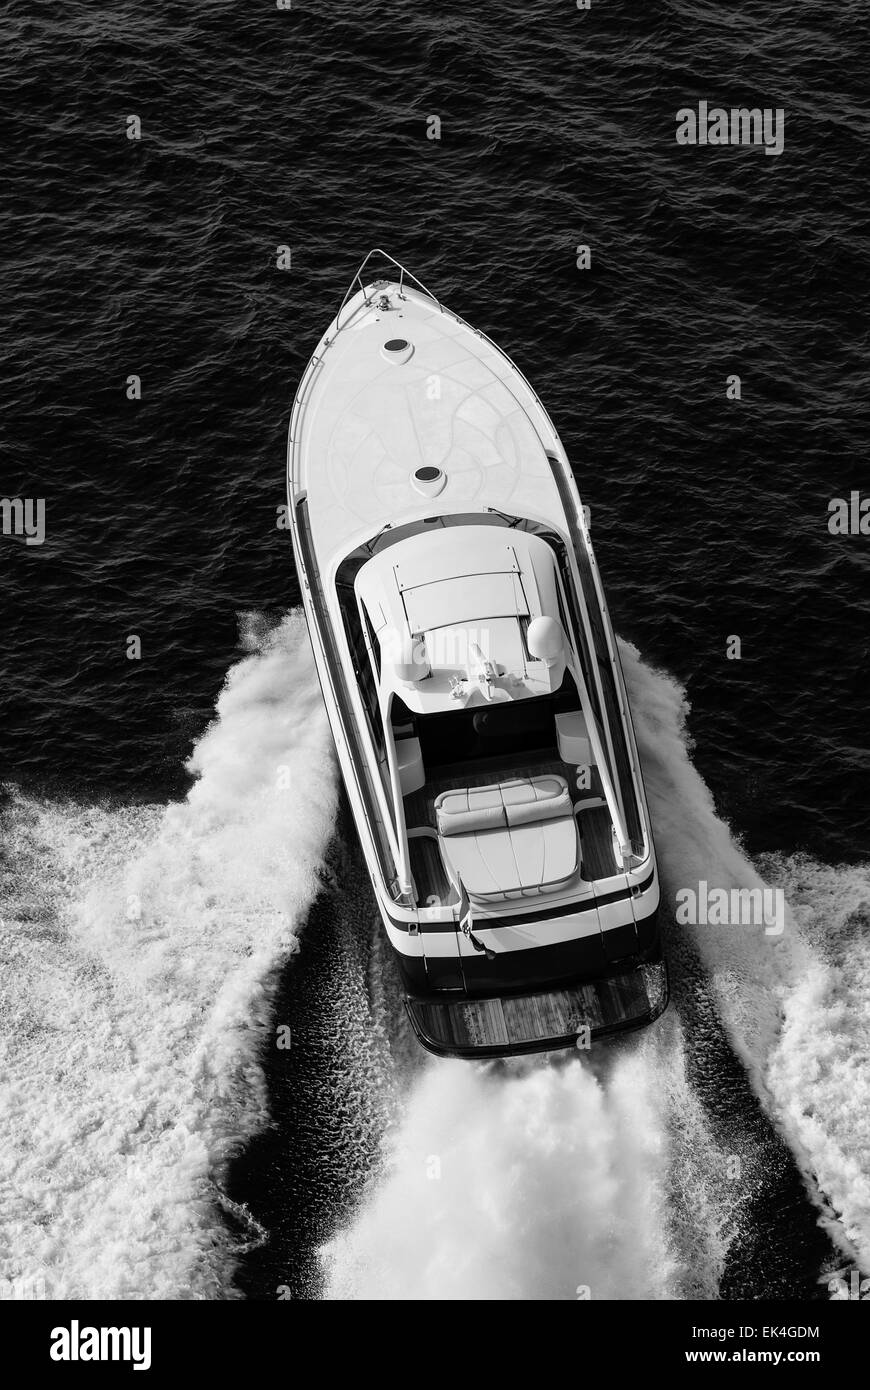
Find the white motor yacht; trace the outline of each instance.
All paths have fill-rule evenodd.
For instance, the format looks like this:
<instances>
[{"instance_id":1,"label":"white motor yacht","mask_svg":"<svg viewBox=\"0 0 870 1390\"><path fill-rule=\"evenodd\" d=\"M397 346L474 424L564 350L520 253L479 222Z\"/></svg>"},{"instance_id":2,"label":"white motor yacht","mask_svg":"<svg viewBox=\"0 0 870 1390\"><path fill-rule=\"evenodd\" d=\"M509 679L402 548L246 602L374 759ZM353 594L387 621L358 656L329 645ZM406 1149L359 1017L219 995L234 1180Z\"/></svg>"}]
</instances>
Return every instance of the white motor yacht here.
<instances>
[{"instance_id":1,"label":"white motor yacht","mask_svg":"<svg viewBox=\"0 0 870 1390\"><path fill-rule=\"evenodd\" d=\"M422 1045L439 1054L483 1057L587 1044L596 1037L649 1023L666 1009L668 986L658 924L659 884L647 806L620 662L574 474L549 415L520 370L488 338L441 304L414 276L380 250L367 256L305 370L293 408L288 447L288 487L293 545L314 655L338 757L381 919L399 965L411 1024ZM375 279L368 263L378 256L386 266Z\"/></svg>"}]
</instances>

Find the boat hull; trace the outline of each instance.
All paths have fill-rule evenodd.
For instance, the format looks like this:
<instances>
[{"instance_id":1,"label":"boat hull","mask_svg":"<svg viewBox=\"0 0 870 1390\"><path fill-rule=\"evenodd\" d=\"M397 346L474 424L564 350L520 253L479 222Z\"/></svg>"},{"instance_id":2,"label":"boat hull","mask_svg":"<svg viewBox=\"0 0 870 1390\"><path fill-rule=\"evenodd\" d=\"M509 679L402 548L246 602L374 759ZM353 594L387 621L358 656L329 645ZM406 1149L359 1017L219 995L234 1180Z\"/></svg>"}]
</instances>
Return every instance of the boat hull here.
<instances>
[{"instance_id":1,"label":"boat hull","mask_svg":"<svg viewBox=\"0 0 870 1390\"><path fill-rule=\"evenodd\" d=\"M642 861L599 886L583 900L529 911L510 906L499 919L491 909L475 915L475 929L493 949L482 952L446 913L431 921L425 909L415 910L395 872L394 845L379 809L360 718L347 685L335 615L326 599L336 569L321 556L310 519L306 471L299 458L303 411L319 378L329 346L381 283L364 288L330 326L310 361L294 406L288 450L288 486L291 537L314 657L343 779L383 926L397 958L411 1027L422 1046L437 1055L482 1058L589 1045L592 1040L652 1023L668 1005L668 983L658 927L659 889L651 834ZM540 406L541 430L552 429L545 446L555 490L567 517L566 541L576 546L583 537L571 531L573 510L580 517L580 503L569 465L547 414L514 364L503 357L504 371L515 372L528 393L527 411ZM615 698L637 772L639 798L646 826L648 818L623 679L613 645L610 651L616 674ZM610 641L615 644L600 589L601 610Z\"/></svg>"}]
</instances>

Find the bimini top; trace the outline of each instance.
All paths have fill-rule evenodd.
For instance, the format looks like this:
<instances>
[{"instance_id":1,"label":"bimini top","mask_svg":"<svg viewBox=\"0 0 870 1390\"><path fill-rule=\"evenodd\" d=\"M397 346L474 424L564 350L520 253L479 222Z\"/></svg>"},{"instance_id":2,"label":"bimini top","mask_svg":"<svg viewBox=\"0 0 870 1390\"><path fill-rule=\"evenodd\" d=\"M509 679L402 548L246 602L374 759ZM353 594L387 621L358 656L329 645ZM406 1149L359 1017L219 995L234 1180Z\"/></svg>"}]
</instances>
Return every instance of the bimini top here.
<instances>
[{"instance_id":1,"label":"bimini top","mask_svg":"<svg viewBox=\"0 0 870 1390\"><path fill-rule=\"evenodd\" d=\"M407 286L387 281L370 286L349 301L320 343L299 392L292 431L291 495L305 493L313 542L325 577L355 546L367 540L389 520L393 526L438 513L500 510L517 516L557 520L563 513L546 452L561 449L542 405L517 369L484 337L429 297Z\"/></svg>"},{"instance_id":2,"label":"bimini top","mask_svg":"<svg viewBox=\"0 0 870 1390\"><path fill-rule=\"evenodd\" d=\"M459 707L527 698L558 690L565 672L567 649L555 555L545 540L533 534L487 525L433 528L386 547L361 567L354 583L374 651L382 695L397 692L410 710L424 714Z\"/></svg>"}]
</instances>

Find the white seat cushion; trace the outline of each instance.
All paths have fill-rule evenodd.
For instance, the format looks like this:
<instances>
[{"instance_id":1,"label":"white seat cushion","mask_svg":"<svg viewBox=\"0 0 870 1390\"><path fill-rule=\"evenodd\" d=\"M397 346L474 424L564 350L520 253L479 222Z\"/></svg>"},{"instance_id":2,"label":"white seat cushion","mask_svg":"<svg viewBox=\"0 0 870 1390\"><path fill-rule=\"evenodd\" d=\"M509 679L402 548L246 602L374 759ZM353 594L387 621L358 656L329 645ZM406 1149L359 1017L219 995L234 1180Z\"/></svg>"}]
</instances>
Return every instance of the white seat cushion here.
<instances>
[{"instance_id":1,"label":"white seat cushion","mask_svg":"<svg viewBox=\"0 0 870 1390\"><path fill-rule=\"evenodd\" d=\"M591 765L593 761L592 750L584 715L581 710L558 713L555 717L556 734L560 758L568 765Z\"/></svg>"},{"instance_id":2,"label":"white seat cushion","mask_svg":"<svg viewBox=\"0 0 870 1390\"><path fill-rule=\"evenodd\" d=\"M404 797L421 789L425 784L425 771L419 738L412 736L396 739L395 747L401 791Z\"/></svg>"},{"instance_id":3,"label":"white seat cushion","mask_svg":"<svg viewBox=\"0 0 870 1390\"><path fill-rule=\"evenodd\" d=\"M490 829L507 824L524 824L571 814L572 808L567 784L562 777L553 774L515 779L502 783L443 792L436 799L435 806L439 831L444 835L467 833L475 829Z\"/></svg>"},{"instance_id":4,"label":"white seat cushion","mask_svg":"<svg viewBox=\"0 0 870 1390\"><path fill-rule=\"evenodd\" d=\"M516 862L518 883L522 888L537 887L543 891L552 890L576 874L578 865L578 833L575 819L570 812L567 816L535 824L527 824L511 827L511 845Z\"/></svg>"},{"instance_id":5,"label":"white seat cushion","mask_svg":"<svg viewBox=\"0 0 870 1390\"><path fill-rule=\"evenodd\" d=\"M499 785L447 791L439 795L435 802L438 827L441 835L452 835L471 832L476 829L488 829L506 825L504 806Z\"/></svg>"},{"instance_id":6,"label":"white seat cushion","mask_svg":"<svg viewBox=\"0 0 870 1390\"><path fill-rule=\"evenodd\" d=\"M555 775L525 779L503 784L501 788L508 825L520 825L572 815L572 805L567 785L564 779Z\"/></svg>"},{"instance_id":7,"label":"white seat cushion","mask_svg":"<svg viewBox=\"0 0 870 1390\"><path fill-rule=\"evenodd\" d=\"M517 779L505 783L442 793L434 802L443 849L455 876L461 879L470 897L489 900L534 895L556 889L576 874L578 865L578 835L566 782L559 776L543 776Z\"/></svg>"}]
</instances>

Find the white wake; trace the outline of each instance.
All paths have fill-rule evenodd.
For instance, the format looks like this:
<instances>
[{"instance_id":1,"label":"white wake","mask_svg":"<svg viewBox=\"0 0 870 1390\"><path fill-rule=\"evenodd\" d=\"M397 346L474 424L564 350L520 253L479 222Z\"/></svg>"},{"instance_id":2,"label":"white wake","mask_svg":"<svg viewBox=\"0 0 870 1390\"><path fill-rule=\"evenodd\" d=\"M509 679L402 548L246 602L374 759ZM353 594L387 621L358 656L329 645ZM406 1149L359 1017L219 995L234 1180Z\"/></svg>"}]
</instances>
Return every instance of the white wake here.
<instances>
[{"instance_id":1,"label":"white wake","mask_svg":"<svg viewBox=\"0 0 870 1390\"><path fill-rule=\"evenodd\" d=\"M220 1217L225 1162L268 1118L259 1051L271 1034L272 987L315 894L336 808L336 778L325 718L302 620L297 613L270 634L250 638L251 654L230 671L214 721L190 759L196 781L183 804L115 809L51 804L16 795L4 817L0 989L0 1188L0 1279L44 1280L48 1297L233 1297L232 1266L238 1243ZM329 1298L714 1298L729 1244L739 1233L740 1187L723 1180L728 1156L714 1142L687 1077L681 1023L672 1011L654 1028L592 1054L484 1065L432 1061L397 1078L406 1099L381 1172L323 1255ZM768 1111L841 1218L840 1232L870 1260L868 1041L870 1037L870 882L864 869L823 867L800 857L748 861L690 761L683 690L622 647L657 839L666 905L680 886L782 886L791 910L782 938L751 928L685 928L704 962L720 1013Z\"/></svg>"},{"instance_id":2,"label":"white wake","mask_svg":"<svg viewBox=\"0 0 870 1390\"><path fill-rule=\"evenodd\" d=\"M335 819L336 779L325 717L303 622L297 613L268 635L249 624L249 655L231 669L217 704L216 719L197 744L188 766L197 779L183 804L109 809L36 802L16 793L2 828L7 865L2 892L0 1159L5 1196L0 1208L0 1279L43 1280L48 1298L194 1298L231 1295L232 1242L219 1212L224 1162L265 1120L265 1093L257 1052L268 1040L271 990L279 967L296 948L296 933L319 886L318 873Z\"/></svg>"},{"instance_id":3,"label":"white wake","mask_svg":"<svg viewBox=\"0 0 870 1390\"><path fill-rule=\"evenodd\" d=\"M706 880L712 888L771 886L783 889L787 908L785 929L780 937L766 935L760 927L686 927L708 971L709 981L734 1047L742 1057L759 1094L817 1194L826 1196L841 1220L829 1226L831 1237L870 1266L870 867L820 865L802 855L764 857L754 866L716 810L709 790L692 763L686 729L688 707L683 689L667 674L649 669L632 646L622 643L622 655L666 889L673 910L674 892Z\"/></svg>"},{"instance_id":4,"label":"white wake","mask_svg":"<svg viewBox=\"0 0 870 1390\"><path fill-rule=\"evenodd\" d=\"M729 1244L740 1236L741 1207L764 1182L752 1153L741 1153L741 1181L729 1181L730 1153L717 1146L686 1076L682 1030L673 1010L648 1033L609 1047L595 1059L534 1060L502 1066L432 1061L409 1090L384 1171L363 1199L354 1218L321 1252L330 1298L577 1298L715 1298ZM690 760L684 693L673 679L644 665L634 647L621 645L659 853L666 913L679 887L783 887L790 908L782 937L766 935L761 928L685 927L709 973L709 983L731 1039L774 1121L843 1218L839 1233L867 1253L870 1223L866 1169L870 1120L867 1059L870 994L867 935L848 929L857 905L870 902L867 872L782 860L754 867L715 810L712 796Z\"/></svg>"}]
</instances>

